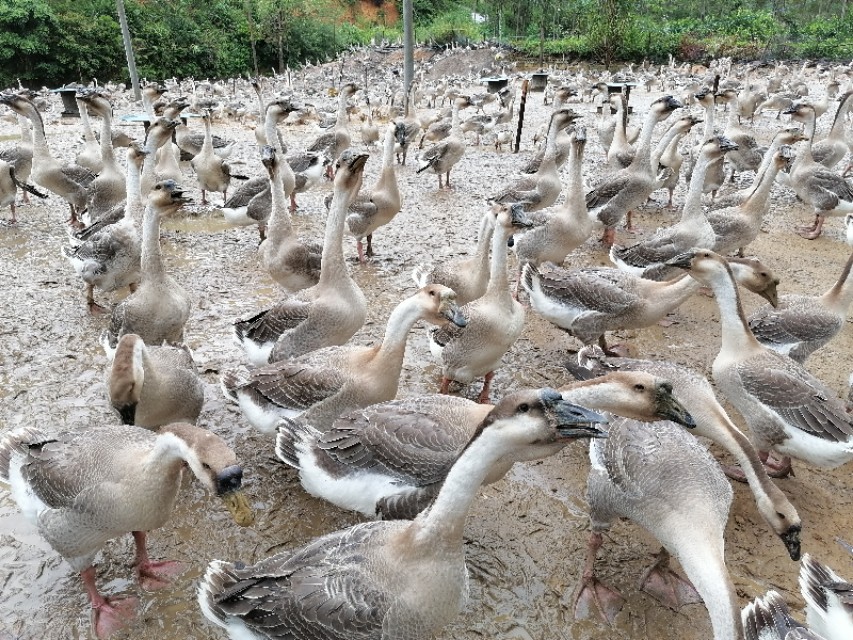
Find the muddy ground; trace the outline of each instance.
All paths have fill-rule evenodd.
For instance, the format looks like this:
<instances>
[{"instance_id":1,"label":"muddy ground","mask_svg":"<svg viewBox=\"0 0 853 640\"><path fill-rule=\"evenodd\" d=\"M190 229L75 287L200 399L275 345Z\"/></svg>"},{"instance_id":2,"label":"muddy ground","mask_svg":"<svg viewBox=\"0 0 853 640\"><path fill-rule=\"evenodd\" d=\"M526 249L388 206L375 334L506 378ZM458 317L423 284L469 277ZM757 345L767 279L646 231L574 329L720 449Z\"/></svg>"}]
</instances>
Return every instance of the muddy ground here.
<instances>
[{"instance_id":1,"label":"muddy ground","mask_svg":"<svg viewBox=\"0 0 853 640\"><path fill-rule=\"evenodd\" d=\"M236 408L224 402L218 387L219 373L246 361L231 339L231 321L269 305L283 295L256 263L257 231L253 228L227 228L218 209L193 205L187 216L166 223L162 240L167 266L192 295L194 304L186 335L208 388L200 423L227 439L245 465L245 487L258 517L253 527L240 530L217 501L188 479L170 524L150 535L151 557L185 561L188 571L168 590L143 594L132 579L130 535L108 543L98 563L98 583L106 594L133 593L141 597L140 619L117 637L146 639L223 638L202 616L195 602L195 586L212 558L252 562L360 519L303 493L295 473L274 459L272 442L251 429ZM506 479L482 490L465 529L473 588L467 610L438 636L443 639L616 639L703 640L712 637L707 612L698 604L673 613L636 588L636 580L658 547L650 536L632 523L618 523L607 536L598 565L601 578L621 590L628 600L612 629L597 621L574 621L569 603L581 568L588 529L585 499L586 447L578 442L550 460L516 466ZM107 319L87 315L81 283L59 252L66 240L67 205L55 196L19 209L19 225L0 227L0 432L31 424L47 430L118 422L107 403L104 376L107 362L97 343ZM417 263L452 258L472 251L485 199L514 177L532 149L531 136L550 111L539 94L530 94L521 155L472 146L453 173L454 192L438 191L434 174L415 175L413 160L397 171L405 203L401 214L374 236L378 257L365 267L351 262L351 271L370 299L367 324L353 339L364 344L380 339L391 307L415 289L409 274ZM25 522L5 489L0 489L0 638L91 638L87 600L77 575ZM792 234L790 225L807 221L808 213L788 189L773 187L771 217L751 249L782 277L780 292L823 292L832 285L849 253L838 218L829 222L824 236L811 242ZM736 484L725 554L742 603L772 587L781 591L797 611L803 605L796 582L798 568L758 516L748 487ZM831 472L796 465L796 476L778 483L801 512L804 549L853 578L850 557L833 542L836 535L851 537L853 486L849 466ZM636 355L671 358L707 372L719 346L719 321L714 299L697 295L671 316L672 325L617 335ZM526 328L494 379L493 398L521 386L556 386L569 380L562 363L579 344L529 311ZM399 396L437 392L440 370L430 357L424 327L417 327L410 338ZM809 370L843 393L853 363L853 332L849 329L809 360ZM217 123L214 130L240 143L235 155L249 174L261 174L253 133L245 126ZM331 187L325 184L300 198L301 210L294 223L302 233L321 235L324 197ZM594 107L588 103L574 105L591 131L584 178L594 185L604 157L594 133ZM58 123L58 106L47 116L50 145L66 155L79 145L79 126ZM594 238L569 258L567 265L607 265L607 254ZM648 233L678 216L649 206L637 218ZM313 125L288 127L283 134L294 149L318 133ZM758 134L767 142L780 123L770 116L757 119ZM631 100L639 115L658 94L636 91ZM372 184L380 163L378 149L368 162L365 184ZM17 128L3 121L0 136L9 141ZM481 388L477 382L459 392L474 399ZM189 165L185 164L186 186L196 189ZM355 257L354 240L347 238L345 252ZM751 295L744 299L750 310L761 302ZM102 302L114 304L120 297L99 295ZM685 196L683 183L676 194L679 205ZM619 240L633 239L620 229ZM820 122L826 130L831 113Z\"/></svg>"}]
</instances>

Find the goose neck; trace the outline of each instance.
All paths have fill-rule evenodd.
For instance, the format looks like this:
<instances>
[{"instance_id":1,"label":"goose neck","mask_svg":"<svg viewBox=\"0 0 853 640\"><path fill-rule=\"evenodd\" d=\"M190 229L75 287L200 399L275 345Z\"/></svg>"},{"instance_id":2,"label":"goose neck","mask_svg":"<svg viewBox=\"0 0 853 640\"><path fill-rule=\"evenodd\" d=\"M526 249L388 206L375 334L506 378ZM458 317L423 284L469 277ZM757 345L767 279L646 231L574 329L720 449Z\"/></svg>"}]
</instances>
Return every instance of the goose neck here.
<instances>
[{"instance_id":1,"label":"goose neck","mask_svg":"<svg viewBox=\"0 0 853 640\"><path fill-rule=\"evenodd\" d=\"M851 278L851 269L853 269L853 253L851 253L846 262L840 276L833 286L823 297L826 303L840 313L845 313L853 300L853 278Z\"/></svg>"},{"instance_id":2,"label":"goose neck","mask_svg":"<svg viewBox=\"0 0 853 640\"><path fill-rule=\"evenodd\" d=\"M346 129L347 107L348 94L346 91L342 91L339 97L339 101L335 129Z\"/></svg>"},{"instance_id":3,"label":"goose neck","mask_svg":"<svg viewBox=\"0 0 853 640\"><path fill-rule=\"evenodd\" d=\"M111 108L108 107L105 112L102 118L100 148L104 166L117 171L118 169L114 154L112 142Z\"/></svg>"},{"instance_id":4,"label":"goose neck","mask_svg":"<svg viewBox=\"0 0 853 640\"><path fill-rule=\"evenodd\" d=\"M127 189L125 209L125 216L132 221L135 226L141 225L143 210L140 194L140 170L138 165L132 160L128 158L127 171Z\"/></svg>"},{"instance_id":5,"label":"goose neck","mask_svg":"<svg viewBox=\"0 0 853 640\"><path fill-rule=\"evenodd\" d=\"M749 329L744 313L738 290L729 267L725 264L725 272L717 272L709 283L714 292L720 312L722 345L720 353L724 352L733 356L743 356L751 351L761 348L759 344Z\"/></svg>"},{"instance_id":6,"label":"goose neck","mask_svg":"<svg viewBox=\"0 0 853 640\"><path fill-rule=\"evenodd\" d=\"M204 117L203 119L205 131L204 140L200 153L207 155L213 153L213 146L211 125L210 121L208 117Z\"/></svg>"},{"instance_id":7,"label":"goose neck","mask_svg":"<svg viewBox=\"0 0 853 640\"><path fill-rule=\"evenodd\" d=\"M267 141L267 144L271 145L275 150L277 154L282 154L283 156L284 151L281 147L279 140L277 125L278 116L272 112L272 109L267 108L264 121L264 130Z\"/></svg>"},{"instance_id":8,"label":"goose neck","mask_svg":"<svg viewBox=\"0 0 853 640\"><path fill-rule=\"evenodd\" d=\"M668 129L656 146L654 152L652 153L650 162L652 169L656 171L661 159L667 151L670 146L670 144L677 136L680 132L676 125Z\"/></svg>"},{"instance_id":9,"label":"goose neck","mask_svg":"<svg viewBox=\"0 0 853 640\"><path fill-rule=\"evenodd\" d=\"M708 168L712 161L710 155L706 153L700 153L698 160L692 174L682 212L682 221L693 220L700 220L706 218L702 206L702 199L704 183Z\"/></svg>"},{"instance_id":10,"label":"goose neck","mask_svg":"<svg viewBox=\"0 0 853 640\"><path fill-rule=\"evenodd\" d=\"M163 268L160 241L160 213L153 205L149 204L144 208L141 249L141 268L144 279L155 279L163 276Z\"/></svg>"},{"instance_id":11,"label":"goose neck","mask_svg":"<svg viewBox=\"0 0 853 640\"><path fill-rule=\"evenodd\" d=\"M486 428L463 452L452 467L446 478L439 494L430 508L420 514L413 523L415 544L427 547L443 544L457 547L461 545L465 520L471 505L484 481L493 467L507 454L506 447L502 445L499 434L494 429Z\"/></svg>"},{"instance_id":12,"label":"goose neck","mask_svg":"<svg viewBox=\"0 0 853 640\"><path fill-rule=\"evenodd\" d=\"M77 99L78 110L80 114L84 137L87 143L91 143L95 142L95 137L91 127L87 105L82 99Z\"/></svg>"},{"instance_id":13,"label":"goose neck","mask_svg":"<svg viewBox=\"0 0 853 640\"><path fill-rule=\"evenodd\" d=\"M503 225L496 222L492 236L491 249L491 260L489 281L485 295L493 298L502 296L511 298L509 287L506 263L507 265L507 241L512 232Z\"/></svg>"},{"instance_id":14,"label":"goose neck","mask_svg":"<svg viewBox=\"0 0 853 640\"><path fill-rule=\"evenodd\" d=\"M636 169L639 168L650 173L651 142L655 126L658 121L658 114L653 110L647 116L642 127L639 140L636 149L636 154L631 164L632 168Z\"/></svg>"},{"instance_id":15,"label":"goose neck","mask_svg":"<svg viewBox=\"0 0 853 640\"><path fill-rule=\"evenodd\" d=\"M703 142L713 135L714 131L715 104L712 99L708 104L705 105L705 124L703 132Z\"/></svg>"},{"instance_id":16,"label":"goose neck","mask_svg":"<svg viewBox=\"0 0 853 640\"><path fill-rule=\"evenodd\" d=\"M766 167L763 173L759 171L756 175L754 188L742 205L742 208L747 210L755 208L760 215L764 214L771 190L779 170L779 166L774 162ZM769 150L765 153L770 154Z\"/></svg>"},{"instance_id":17,"label":"goose neck","mask_svg":"<svg viewBox=\"0 0 853 640\"><path fill-rule=\"evenodd\" d=\"M844 100L840 103L836 112L830 132L827 134L827 138L831 139L840 140L844 140L844 129L847 118L846 117L851 105L853 101L853 92L846 95Z\"/></svg>"},{"instance_id":18,"label":"goose neck","mask_svg":"<svg viewBox=\"0 0 853 640\"><path fill-rule=\"evenodd\" d=\"M661 282L639 279L639 283L643 289L641 295L648 301L649 307L655 310L654 315L664 315L679 306L692 296L700 287L699 283L687 276L681 276L673 279Z\"/></svg>"},{"instance_id":19,"label":"goose neck","mask_svg":"<svg viewBox=\"0 0 853 640\"><path fill-rule=\"evenodd\" d=\"M31 122L33 127L34 149L45 155L49 154L45 133L43 120L40 114L36 108L28 104L26 108L27 113L26 116Z\"/></svg>"},{"instance_id":20,"label":"goose neck","mask_svg":"<svg viewBox=\"0 0 853 640\"><path fill-rule=\"evenodd\" d=\"M375 362L380 363L380 371L389 376L396 372L395 380L399 380L399 372L402 367L408 336L415 323L424 316L418 298L409 298L398 304L392 312L388 320L384 336Z\"/></svg>"},{"instance_id":21,"label":"goose neck","mask_svg":"<svg viewBox=\"0 0 853 640\"><path fill-rule=\"evenodd\" d=\"M271 201L271 208L270 217L267 226L267 235L269 240L273 246L277 246L287 238L292 235L292 222L288 211L287 200L279 167L275 168L270 177Z\"/></svg>"},{"instance_id":22,"label":"goose neck","mask_svg":"<svg viewBox=\"0 0 853 640\"><path fill-rule=\"evenodd\" d=\"M321 261L320 276L318 285L327 286L343 278L349 278L343 255L343 244L344 228L351 194L344 190L335 190L329 214L326 221Z\"/></svg>"},{"instance_id":23,"label":"goose neck","mask_svg":"<svg viewBox=\"0 0 853 640\"><path fill-rule=\"evenodd\" d=\"M754 184L757 186L764 174L771 165L771 163L777 151L782 145L781 137L777 134L771 142L770 146L764 154L754 179Z\"/></svg>"}]
</instances>

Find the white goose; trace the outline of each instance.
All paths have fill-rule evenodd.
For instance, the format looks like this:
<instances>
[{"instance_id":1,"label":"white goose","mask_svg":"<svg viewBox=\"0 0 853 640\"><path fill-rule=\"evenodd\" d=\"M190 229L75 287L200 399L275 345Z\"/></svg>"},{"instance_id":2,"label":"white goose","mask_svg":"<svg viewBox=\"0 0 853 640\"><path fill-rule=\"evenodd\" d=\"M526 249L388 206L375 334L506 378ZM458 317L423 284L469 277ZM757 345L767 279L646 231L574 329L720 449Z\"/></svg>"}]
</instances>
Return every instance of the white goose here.
<instances>
[{"instance_id":1,"label":"white goose","mask_svg":"<svg viewBox=\"0 0 853 640\"><path fill-rule=\"evenodd\" d=\"M720 390L743 416L749 426L754 444L774 475L783 477L791 472L791 456L821 468L835 468L853 459L853 414L849 414L845 403L795 361L762 345L749 330L735 283L724 259L708 249L684 253L669 263L687 270L693 278L713 289L720 309L722 332L722 344L712 368L714 380ZM771 451L780 453L784 458L776 464L767 456Z\"/></svg>"},{"instance_id":2,"label":"white goose","mask_svg":"<svg viewBox=\"0 0 853 640\"><path fill-rule=\"evenodd\" d=\"M504 398L484 419L460 457L452 467L434 504L412 521L369 522L322 536L302 548L272 556L251 567L218 560L211 562L199 587L198 597L201 610L209 621L224 629L232 640L267 638L323 638L327 640L351 640L356 637L416 640L431 637L460 613L468 597L468 574L464 557L463 530L469 508L490 471L506 457L533 459L554 453L574 438L599 436L600 430L592 424L603 417L566 402L553 389L517 392Z\"/></svg>"}]
</instances>

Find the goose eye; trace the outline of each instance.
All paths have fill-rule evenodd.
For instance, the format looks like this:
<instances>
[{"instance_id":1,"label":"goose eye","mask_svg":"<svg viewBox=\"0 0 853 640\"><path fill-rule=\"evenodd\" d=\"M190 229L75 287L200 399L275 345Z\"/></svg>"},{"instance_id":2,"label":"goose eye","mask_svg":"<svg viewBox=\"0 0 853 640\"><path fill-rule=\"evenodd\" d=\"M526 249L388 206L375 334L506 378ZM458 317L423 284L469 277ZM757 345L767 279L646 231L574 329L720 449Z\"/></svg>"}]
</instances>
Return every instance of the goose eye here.
<instances>
[{"instance_id":1,"label":"goose eye","mask_svg":"<svg viewBox=\"0 0 853 640\"><path fill-rule=\"evenodd\" d=\"M635 390L639 391L643 391L646 389L645 385L639 383L634 386Z\"/></svg>"},{"instance_id":2,"label":"goose eye","mask_svg":"<svg viewBox=\"0 0 853 640\"><path fill-rule=\"evenodd\" d=\"M527 403L523 403L518 407L518 411L522 413L527 412L528 412L530 408L528 404Z\"/></svg>"},{"instance_id":3,"label":"goose eye","mask_svg":"<svg viewBox=\"0 0 853 640\"><path fill-rule=\"evenodd\" d=\"M207 463L202 463L202 466L206 471L210 471L211 470L211 466Z\"/></svg>"},{"instance_id":4,"label":"goose eye","mask_svg":"<svg viewBox=\"0 0 853 640\"><path fill-rule=\"evenodd\" d=\"M435 296L435 292L431 290L430 292L429 290L429 294L432 298L433 297Z\"/></svg>"},{"instance_id":5,"label":"goose eye","mask_svg":"<svg viewBox=\"0 0 853 640\"><path fill-rule=\"evenodd\" d=\"M776 514L781 520L785 520L786 519L784 514L777 512Z\"/></svg>"}]
</instances>

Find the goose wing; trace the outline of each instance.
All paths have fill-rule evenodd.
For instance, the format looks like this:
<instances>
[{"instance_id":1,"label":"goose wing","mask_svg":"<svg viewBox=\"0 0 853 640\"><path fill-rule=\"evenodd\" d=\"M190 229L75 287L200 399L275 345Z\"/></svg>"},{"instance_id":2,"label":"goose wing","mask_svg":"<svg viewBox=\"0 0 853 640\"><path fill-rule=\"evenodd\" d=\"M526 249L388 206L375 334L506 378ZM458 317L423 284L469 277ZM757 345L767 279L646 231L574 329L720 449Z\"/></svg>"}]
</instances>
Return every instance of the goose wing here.
<instances>
[{"instance_id":1,"label":"goose wing","mask_svg":"<svg viewBox=\"0 0 853 640\"><path fill-rule=\"evenodd\" d=\"M334 459L352 468L371 469L379 468L398 478L419 486L442 482L459 453L470 439L476 424L466 425L467 409L471 402L461 398L449 398L445 395L389 402L346 414L337 420L330 430L320 436L317 446L324 450Z\"/></svg>"},{"instance_id":2,"label":"goose wing","mask_svg":"<svg viewBox=\"0 0 853 640\"><path fill-rule=\"evenodd\" d=\"M826 312L814 299L807 299L798 304L792 304L776 309L769 305L762 306L748 318L749 328L758 340L763 343L784 344L803 341L818 341L831 339L843 326L843 318Z\"/></svg>"},{"instance_id":3,"label":"goose wing","mask_svg":"<svg viewBox=\"0 0 853 640\"><path fill-rule=\"evenodd\" d=\"M265 637L296 638L303 640L369 640L382 634L383 620L396 599L377 584L365 553L377 538L385 538L389 531L409 523L368 522L321 537L293 553L279 554L247 568L222 564L215 570L217 591L213 596L213 607L224 614L242 619L247 626Z\"/></svg>"},{"instance_id":4,"label":"goose wing","mask_svg":"<svg viewBox=\"0 0 853 640\"><path fill-rule=\"evenodd\" d=\"M602 206L606 204L619 193L628 186L630 179L628 175L620 174L606 180L587 193L585 197L586 204L588 209L594 209Z\"/></svg>"},{"instance_id":5,"label":"goose wing","mask_svg":"<svg viewBox=\"0 0 853 640\"><path fill-rule=\"evenodd\" d=\"M274 341L285 332L294 328L306 320L310 314L311 303L294 298L289 298L272 307L249 318L235 322L235 331L243 337L260 342Z\"/></svg>"},{"instance_id":6,"label":"goose wing","mask_svg":"<svg viewBox=\"0 0 853 640\"><path fill-rule=\"evenodd\" d=\"M296 361L285 360L251 370L246 379L240 386L242 390L257 395L278 406L299 410L306 410L316 404L337 394L347 382L347 378L340 369L328 360L321 361L307 357ZM330 347L310 354L312 356L319 354L327 355L330 350L339 349L335 347Z\"/></svg>"},{"instance_id":7,"label":"goose wing","mask_svg":"<svg viewBox=\"0 0 853 640\"><path fill-rule=\"evenodd\" d=\"M609 315L617 315L627 311L638 301L636 295L629 290L632 277L615 269L601 269L591 268L573 270L553 269L540 272L540 289L547 295L562 303Z\"/></svg>"},{"instance_id":8,"label":"goose wing","mask_svg":"<svg viewBox=\"0 0 853 640\"><path fill-rule=\"evenodd\" d=\"M736 371L745 390L788 424L813 436L836 442L849 442L853 436L853 414L848 414L845 405L816 378L787 358L775 358L772 352L756 363L752 360L737 366Z\"/></svg>"}]
</instances>

